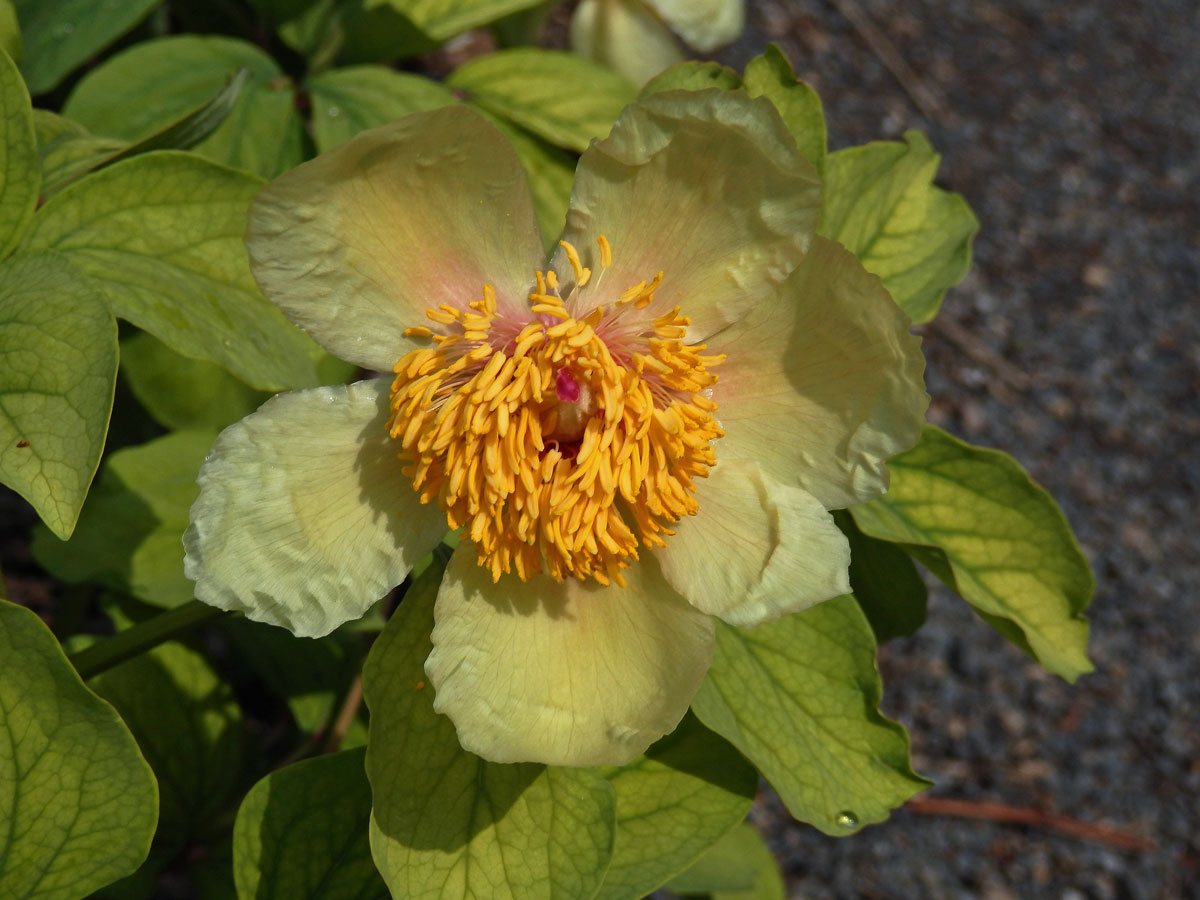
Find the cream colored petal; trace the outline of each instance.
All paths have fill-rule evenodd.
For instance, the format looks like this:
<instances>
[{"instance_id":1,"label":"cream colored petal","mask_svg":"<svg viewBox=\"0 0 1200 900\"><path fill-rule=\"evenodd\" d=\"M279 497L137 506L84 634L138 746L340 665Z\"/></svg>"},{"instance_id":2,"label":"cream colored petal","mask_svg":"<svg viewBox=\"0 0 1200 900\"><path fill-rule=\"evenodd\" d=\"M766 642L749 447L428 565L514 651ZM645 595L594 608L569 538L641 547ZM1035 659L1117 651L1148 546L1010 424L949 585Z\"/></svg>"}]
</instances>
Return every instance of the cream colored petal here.
<instances>
[{"instance_id":1,"label":"cream colored petal","mask_svg":"<svg viewBox=\"0 0 1200 900\"><path fill-rule=\"evenodd\" d=\"M911 447L918 439L928 401L923 382L924 361L919 339L908 332L908 320L891 299L877 277L866 272L856 258L838 244L818 237L805 261L774 296L751 311L745 319L710 339L709 350L726 354L713 397L719 406L716 414L727 434L719 442L722 457L755 459L767 475L781 482L798 484L831 510L878 497L887 488L886 458Z\"/></svg>"},{"instance_id":2,"label":"cream colored petal","mask_svg":"<svg viewBox=\"0 0 1200 900\"><path fill-rule=\"evenodd\" d=\"M199 474L201 493L191 510L191 524L184 536L186 575L196 582L196 598L223 609L241 611L252 619L282 626L301 636L319 636L364 613L370 605L403 580L415 562L435 547L446 530L445 516L437 507L421 505L397 458L395 442L385 434L389 384L381 379L344 386L318 388L279 395L248 417L222 431Z\"/></svg>"},{"instance_id":3,"label":"cream colored petal","mask_svg":"<svg viewBox=\"0 0 1200 900\"><path fill-rule=\"evenodd\" d=\"M654 316L677 305L692 321L689 340L700 340L762 301L801 260L817 224L821 195L817 173L799 153L771 102L737 92L707 91L658 94L627 107L606 139L594 144L581 156L564 238L575 245L593 274L576 307L579 312L613 301L626 289L663 271L663 280L647 313ZM612 266L601 272L596 240L604 234L614 250ZM568 282L571 270L562 252L553 260L561 278Z\"/></svg>"},{"instance_id":4,"label":"cream colored petal","mask_svg":"<svg viewBox=\"0 0 1200 900\"><path fill-rule=\"evenodd\" d=\"M569 32L572 50L607 66L637 85L641 85L670 66L685 58L670 30L650 9L637 0L583 0L572 15Z\"/></svg>"},{"instance_id":5,"label":"cream colored petal","mask_svg":"<svg viewBox=\"0 0 1200 900\"><path fill-rule=\"evenodd\" d=\"M655 565L636 564L626 572L629 587L601 587L573 579L561 585L542 575L526 582L505 575L497 585L476 562L473 548L464 542L451 559L436 605L433 650L424 666L435 689L435 709L453 720L463 748L496 762L534 761L560 765L624 764L676 727L711 662L713 621L691 607L663 581Z\"/></svg>"},{"instance_id":6,"label":"cream colored petal","mask_svg":"<svg viewBox=\"0 0 1200 900\"><path fill-rule=\"evenodd\" d=\"M731 42L741 34L744 26L744 0L644 0L690 47L702 52L708 52Z\"/></svg>"},{"instance_id":7,"label":"cream colored petal","mask_svg":"<svg viewBox=\"0 0 1200 900\"><path fill-rule=\"evenodd\" d=\"M526 294L544 257L526 177L506 138L466 107L449 107L413 115L361 135L269 183L252 203L246 239L253 273L263 292L295 322L335 355L371 369L386 371L414 345L402 335L407 326L429 325L424 310L445 303L460 307L481 298L485 282L494 286L501 306L511 310L527 310Z\"/></svg>"},{"instance_id":8,"label":"cream colored petal","mask_svg":"<svg viewBox=\"0 0 1200 900\"><path fill-rule=\"evenodd\" d=\"M848 542L820 502L805 490L766 478L753 461L720 459L707 478L696 480L699 512L678 522L665 547L654 551L666 580L694 606L733 625L747 627L797 611L850 591L848 576L850 554Z\"/></svg>"}]
</instances>

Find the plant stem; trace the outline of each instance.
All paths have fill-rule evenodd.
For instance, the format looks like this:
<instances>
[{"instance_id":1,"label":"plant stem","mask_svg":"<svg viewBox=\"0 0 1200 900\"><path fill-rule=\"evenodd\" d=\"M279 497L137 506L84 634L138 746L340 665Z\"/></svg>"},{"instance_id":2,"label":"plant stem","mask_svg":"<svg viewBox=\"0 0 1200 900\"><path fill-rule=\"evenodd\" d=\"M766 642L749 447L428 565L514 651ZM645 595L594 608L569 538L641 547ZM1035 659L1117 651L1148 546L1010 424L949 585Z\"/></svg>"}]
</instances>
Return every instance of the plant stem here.
<instances>
[{"instance_id":1,"label":"plant stem","mask_svg":"<svg viewBox=\"0 0 1200 900\"><path fill-rule=\"evenodd\" d=\"M363 697L361 674L353 681L337 712L336 716L321 745L321 753L334 753L338 751L343 740L357 715L362 703Z\"/></svg>"},{"instance_id":2,"label":"plant stem","mask_svg":"<svg viewBox=\"0 0 1200 900\"><path fill-rule=\"evenodd\" d=\"M185 632L203 623L225 615L225 611L212 607L195 599L178 607L165 611L126 629L109 638L103 639L71 656L70 660L83 680L88 679Z\"/></svg>"}]
</instances>

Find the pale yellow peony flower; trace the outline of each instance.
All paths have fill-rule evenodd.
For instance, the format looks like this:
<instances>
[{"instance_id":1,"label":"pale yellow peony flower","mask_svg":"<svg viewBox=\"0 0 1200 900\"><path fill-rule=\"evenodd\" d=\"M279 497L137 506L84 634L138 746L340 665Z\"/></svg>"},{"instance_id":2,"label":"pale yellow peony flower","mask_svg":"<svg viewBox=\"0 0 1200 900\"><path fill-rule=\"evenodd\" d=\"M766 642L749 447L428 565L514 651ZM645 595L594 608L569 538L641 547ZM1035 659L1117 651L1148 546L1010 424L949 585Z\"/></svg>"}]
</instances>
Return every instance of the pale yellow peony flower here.
<instances>
[{"instance_id":1,"label":"pale yellow peony flower","mask_svg":"<svg viewBox=\"0 0 1200 900\"><path fill-rule=\"evenodd\" d=\"M329 351L369 369L395 372L395 378L282 394L222 433L200 473L201 490L186 537L186 570L200 600L308 635L320 635L362 614L453 528L463 529L437 597L432 652L425 664L439 711L452 718L463 747L491 760L587 765L623 763L676 726L710 664L715 617L746 627L848 591L849 546L827 511L872 499L886 489L885 459L915 443L926 404L918 342L881 284L844 248L816 236L821 184L769 102L732 91L659 95L632 105L580 161L562 245L546 267L525 176L501 134L465 107L423 113L366 133L268 184L252 205L247 238L253 271L264 293Z\"/></svg>"}]
</instances>

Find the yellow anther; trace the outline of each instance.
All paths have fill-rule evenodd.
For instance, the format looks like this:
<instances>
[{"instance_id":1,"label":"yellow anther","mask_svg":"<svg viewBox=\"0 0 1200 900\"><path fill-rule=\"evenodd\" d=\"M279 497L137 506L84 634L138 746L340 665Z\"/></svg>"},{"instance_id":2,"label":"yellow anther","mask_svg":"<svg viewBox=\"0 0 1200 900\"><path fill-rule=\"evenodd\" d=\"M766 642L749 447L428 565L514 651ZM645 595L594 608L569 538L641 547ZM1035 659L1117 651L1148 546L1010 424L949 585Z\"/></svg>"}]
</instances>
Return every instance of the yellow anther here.
<instances>
[{"instance_id":1,"label":"yellow anther","mask_svg":"<svg viewBox=\"0 0 1200 900\"><path fill-rule=\"evenodd\" d=\"M608 268L612 263L612 249L610 243L604 235L600 235L597 239L601 256L601 267Z\"/></svg>"},{"instance_id":2,"label":"yellow anther","mask_svg":"<svg viewBox=\"0 0 1200 900\"><path fill-rule=\"evenodd\" d=\"M414 326L405 332L409 337L433 338L432 345L408 352L395 366L389 429L422 502L439 504L451 528L464 528L482 565L497 579L507 572L524 579L543 572L556 579L591 578L600 584L625 583L621 571L638 558L638 546L661 546L674 521L696 511L694 480L716 462L711 442L722 435L708 390L717 380L707 369L724 357L700 355L705 346L683 344L688 322L677 309L644 322L635 330L605 331L605 305L594 305L578 320L569 313L573 299L560 297L556 272L536 273L527 322L499 318L495 289L486 284L479 300L427 310L427 318L443 327ZM662 281L662 273L623 292L617 306L646 307ZM591 275L570 243L562 243L580 289ZM601 266L611 266L612 246L604 237L597 238Z\"/></svg>"},{"instance_id":3,"label":"yellow anther","mask_svg":"<svg viewBox=\"0 0 1200 900\"><path fill-rule=\"evenodd\" d=\"M576 248L570 243L562 239L559 244L564 250L567 256L569 263L572 267L577 287L581 288L587 284L590 279L591 274L591 270L583 266Z\"/></svg>"}]
</instances>

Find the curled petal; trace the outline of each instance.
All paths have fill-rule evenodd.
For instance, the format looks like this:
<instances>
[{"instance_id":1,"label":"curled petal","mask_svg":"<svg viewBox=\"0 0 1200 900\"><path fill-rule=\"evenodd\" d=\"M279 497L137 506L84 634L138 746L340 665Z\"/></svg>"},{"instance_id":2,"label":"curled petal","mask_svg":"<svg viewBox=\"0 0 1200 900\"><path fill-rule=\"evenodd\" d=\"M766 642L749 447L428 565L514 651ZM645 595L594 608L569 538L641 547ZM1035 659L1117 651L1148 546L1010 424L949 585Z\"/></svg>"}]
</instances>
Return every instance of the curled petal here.
<instances>
[{"instance_id":1,"label":"curled petal","mask_svg":"<svg viewBox=\"0 0 1200 900\"><path fill-rule=\"evenodd\" d=\"M664 582L654 563L636 564L625 573L629 587L601 587L572 578L561 584L544 575L525 582L506 576L494 585L487 571L475 564L473 548L463 546L452 557L436 603L432 650L425 667L436 692L435 709L453 720L463 748L496 762L534 761L560 765L624 764L678 725L711 662L713 635L712 619L691 607Z\"/></svg>"},{"instance_id":2,"label":"curled petal","mask_svg":"<svg viewBox=\"0 0 1200 900\"><path fill-rule=\"evenodd\" d=\"M598 305L615 301L627 288L665 273L646 316L655 317L678 305L690 320L689 341L701 340L763 301L801 260L816 227L821 203L820 181L811 165L802 157L771 103L736 92L702 91L654 95L626 108L607 139L593 144L581 157L563 238L577 248L594 274L579 302L577 316ZM603 234L612 246L612 266L601 269L596 239ZM561 251L552 262L563 281L572 281L572 268Z\"/></svg>"},{"instance_id":3,"label":"curled petal","mask_svg":"<svg viewBox=\"0 0 1200 900\"><path fill-rule=\"evenodd\" d=\"M427 325L425 309L445 303L461 308L482 297L484 283L493 285L501 310L524 311L532 274L544 257L526 177L507 140L492 126L466 107L448 107L418 114L367 132L270 182L252 203L246 239L253 273L265 295L329 351L345 359L376 371L388 371L414 344L402 334L407 327Z\"/></svg>"},{"instance_id":4,"label":"curled petal","mask_svg":"<svg viewBox=\"0 0 1200 900\"><path fill-rule=\"evenodd\" d=\"M928 401L923 382L924 361L917 338L908 332L908 321L876 277L867 272L853 255L834 242L818 237L802 263L774 295L754 309L741 321L710 339L710 348L728 354L713 395L725 434L719 445L722 458L754 458L768 476L783 483L798 484L831 510L873 499L887 489L886 459L913 446L918 439Z\"/></svg>"},{"instance_id":5,"label":"curled petal","mask_svg":"<svg viewBox=\"0 0 1200 900\"><path fill-rule=\"evenodd\" d=\"M655 552L667 581L697 608L736 626L753 626L850 591L848 576L850 552L847 540L818 500L803 489L765 477L753 461L720 459L707 478L697 481L698 514L681 519L665 546Z\"/></svg>"},{"instance_id":6,"label":"curled petal","mask_svg":"<svg viewBox=\"0 0 1200 900\"><path fill-rule=\"evenodd\" d=\"M325 387L278 395L257 411L222 432L200 471L201 494L191 509L191 524L184 536L186 575L196 582L196 598L219 608L244 612L250 618L284 627L301 636L319 636L356 617L403 580L415 562L435 547L447 529L444 514L434 506L421 505L385 431L388 409L386 380L373 380L345 386Z\"/></svg>"}]
</instances>

